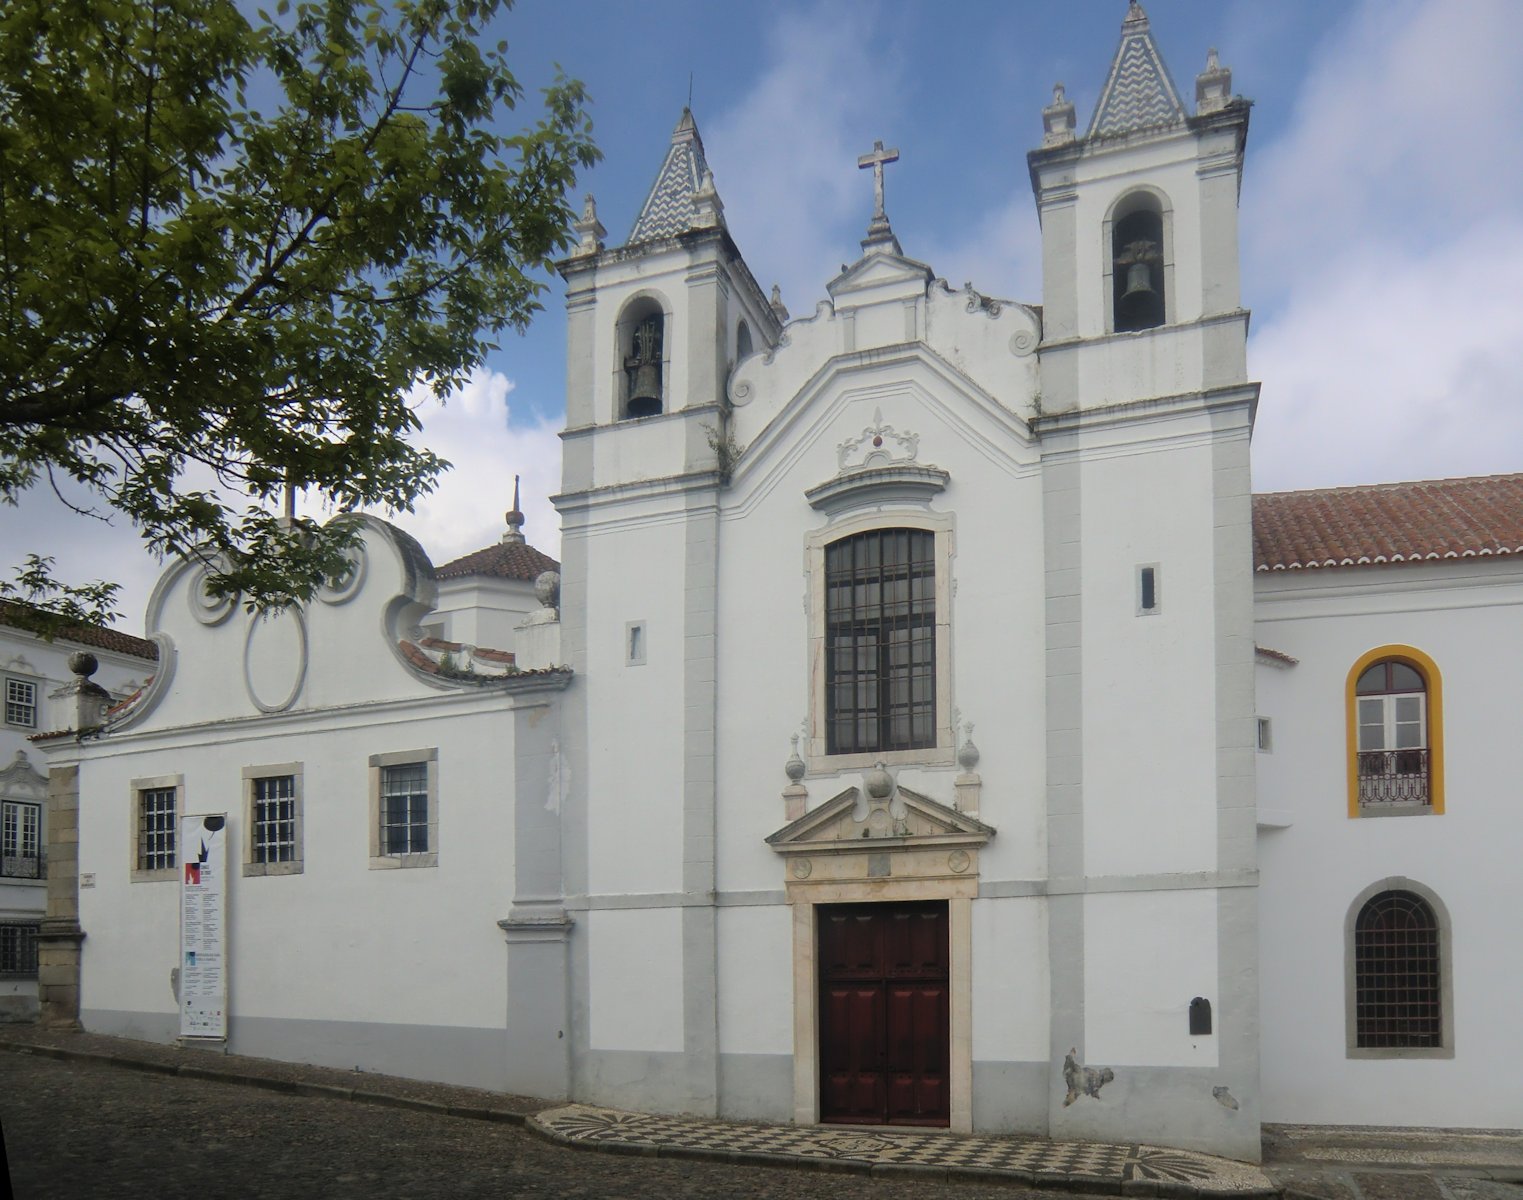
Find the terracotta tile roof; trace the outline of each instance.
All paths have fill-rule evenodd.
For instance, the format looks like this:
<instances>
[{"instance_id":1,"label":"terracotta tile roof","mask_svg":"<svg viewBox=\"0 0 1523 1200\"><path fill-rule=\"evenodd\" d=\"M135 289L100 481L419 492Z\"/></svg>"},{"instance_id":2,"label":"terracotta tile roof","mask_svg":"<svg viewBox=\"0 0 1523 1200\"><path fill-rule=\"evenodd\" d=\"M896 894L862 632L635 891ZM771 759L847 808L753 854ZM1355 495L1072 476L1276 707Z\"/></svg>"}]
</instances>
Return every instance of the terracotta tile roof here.
<instances>
[{"instance_id":1,"label":"terracotta tile roof","mask_svg":"<svg viewBox=\"0 0 1523 1200\"><path fill-rule=\"evenodd\" d=\"M1253 499L1254 555L1257 572L1523 554L1523 474L1514 474L1255 495Z\"/></svg>"},{"instance_id":2,"label":"terracotta tile roof","mask_svg":"<svg viewBox=\"0 0 1523 1200\"><path fill-rule=\"evenodd\" d=\"M545 571L559 571L559 562L524 542L501 542L460 557L435 569L435 578L442 579L481 575L528 581L532 581Z\"/></svg>"},{"instance_id":3,"label":"terracotta tile roof","mask_svg":"<svg viewBox=\"0 0 1523 1200\"><path fill-rule=\"evenodd\" d=\"M151 641L99 625L75 625L65 627L56 635L55 640L102 649L154 661L158 659L158 647ZM18 617L22 605L13 601L0 601L0 625L22 628L27 628Z\"/></svg>"}]
</instances>

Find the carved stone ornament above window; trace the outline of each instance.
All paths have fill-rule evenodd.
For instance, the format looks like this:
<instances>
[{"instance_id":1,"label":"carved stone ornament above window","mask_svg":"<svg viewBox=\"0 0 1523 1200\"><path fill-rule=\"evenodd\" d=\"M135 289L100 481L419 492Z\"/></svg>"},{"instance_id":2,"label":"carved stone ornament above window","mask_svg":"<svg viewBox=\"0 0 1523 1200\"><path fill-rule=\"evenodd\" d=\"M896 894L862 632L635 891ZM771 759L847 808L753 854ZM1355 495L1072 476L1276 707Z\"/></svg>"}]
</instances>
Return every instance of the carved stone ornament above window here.
<instances>
[{"instance_id":1,"label":"carved stone ornament above window","mask_svg":"<svg viewBox=\"0 0 1523 1200\"><path fill-rule=\"evenodd\" d=\"M948 472L936 466L907 462L899 464L869 466L846 472L805 492L811 506L832 516L856 508L897 501L924 504L945 489L950 479Z\"/></svg>"},{"instance_id":2,"label":"carved stone ornament above window","mask_svg":"<svg viewBox=\"0 0 1523 1200\"><path fill-rule=\"evenodd\" d=\"M839 473L844 474L858 468L900 462L912 462L918 457L919 434L911 432L900 432L883 422L881 408L874 413L874 425L865 428L860 436L843 441L837 448Z\"/></svg>"}]
</instances>

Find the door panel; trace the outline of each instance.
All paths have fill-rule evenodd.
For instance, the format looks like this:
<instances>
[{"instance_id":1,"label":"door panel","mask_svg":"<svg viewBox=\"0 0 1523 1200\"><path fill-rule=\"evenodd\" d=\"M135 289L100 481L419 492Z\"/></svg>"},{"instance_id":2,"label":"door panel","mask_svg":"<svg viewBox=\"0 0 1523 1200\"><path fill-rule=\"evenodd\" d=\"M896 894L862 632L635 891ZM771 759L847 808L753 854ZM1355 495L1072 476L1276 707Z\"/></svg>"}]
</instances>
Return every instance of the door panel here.
<instances>
[{"instance_id":1,"label":"door panel","mask_svg":"<svg viewBox=\"0 0 1523 1200\"><path fill-rule=\"evenodd\" d=\"M915 903L821 906L818 918L818 963L820 990L821 1120L854 1123L948 1124L950 1108L948 1072L950 1007L947 903Z\"/></svg>"}]
</instances>

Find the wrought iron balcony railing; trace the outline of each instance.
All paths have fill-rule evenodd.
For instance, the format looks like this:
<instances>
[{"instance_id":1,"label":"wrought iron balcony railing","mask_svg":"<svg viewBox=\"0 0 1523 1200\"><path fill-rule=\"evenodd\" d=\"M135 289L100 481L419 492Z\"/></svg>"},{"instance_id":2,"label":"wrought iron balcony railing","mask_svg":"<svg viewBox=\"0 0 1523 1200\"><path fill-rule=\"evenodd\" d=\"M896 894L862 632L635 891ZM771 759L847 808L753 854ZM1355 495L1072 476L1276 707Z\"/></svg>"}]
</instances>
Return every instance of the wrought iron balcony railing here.
<instances>
[{"instance_id":1,"label":"wrought iron balcony railing","mask_svg":"<svg viewBox=\"0 0 1523 1200\"><path fill-rule=\"evenodd\" d=\"M1426 748L1365 752L1358 753L1359 798L1361 805L1404 804L1430 804L1429 752Z\"/></svg>"},{"instance_id":2,"label":"wrought iron balcony railing","mask_svg":"<svg viewBox=\"0 0 1523 1200\"><path fill-rule=\"evenodd\" d=\"M45 857L40 851L30 853L7 853L0 856L0 878L41 879L45 878Z\"/></svg>"}]
</instances>

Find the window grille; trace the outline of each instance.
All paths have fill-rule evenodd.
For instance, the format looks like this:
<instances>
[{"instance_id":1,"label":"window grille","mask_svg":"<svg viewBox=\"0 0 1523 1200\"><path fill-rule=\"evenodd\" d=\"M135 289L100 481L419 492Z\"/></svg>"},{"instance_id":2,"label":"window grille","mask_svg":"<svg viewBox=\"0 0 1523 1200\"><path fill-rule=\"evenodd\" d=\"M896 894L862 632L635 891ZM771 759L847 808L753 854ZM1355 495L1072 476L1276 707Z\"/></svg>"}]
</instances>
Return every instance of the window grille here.
<instances>
[{"instance_id":1,"label":"window grille","mask_svg":"<svg viewBox=\"0 0 1523 1200\"><path fill-rule=\"evenodd\" d=\"M138 870L173 870L176 865L177 788L146 788L139 792L138 848Z\"/></svg>"},{"instance_id":2,"label":"window grille","mask_svg":"<svg viewBox=\"0 0 1523 1200\"><path fill-rule=\"evenodd\" d=\"M35 978L38 974L37 937L40 925L35 922L22 922L6 921L0 923L0 978Z\"/></svg>"},{"instance_id":3,"label":"window grille","mask_svg":"<svg viewBox=\"0 0 1523 1200\"><path fill-rule=\"evenodd\" d=\"M12 725L31 728L36 726L36 684L32 682L13 678L7 678L5 696L5 723Z\"/></svg>"},{"instance_id":4,"label":"window grille","mask_svg":"<svg viewBox=\"0 0 1523 1200\"><path fill-rule=\"evenodd\" d=\"M827 752L846 753L924 748L936 745L935 585L934 533L922 530L894 529L873 531L840 540L826 547Z\"/></svg>"},{"instance_id":5,"label":"window grille","mask_svg":"<svg viewBox=\"0 0 1523 1200\"><path fill-rule=\"evenodd\" d=\"M256 863L282 863L296 861L296 788L294 775L257 778L252 781L253 791L251 842L252 861Z\"/></svg>"},{"instance_id":6,"label":"window grille","mask_svg":"<svg viewBox=\"0 0 1523 1200\"><path fill-rule=\"evenodd\" d=\"M0 809L0 875L11 878L36 878L42 878L40 836L41 808L39 804L19 802L5 802Z\"/></svg>"},{"instance_id":7,"label":"window grille","mask_svg":"<svg viewBox=\"0 0 1523 1200\"><path fill-rule=\"evenodd\" d=\"M425 854L429 849L428 779L426 762L381 767L380 843L383 855Z\"/></svg>"},{"instance_id":8,"label":"window grille","mask_svg":"<svg viewBox=\"0 0 1523 1200\"><path fill-rule=\"evenodd\" d=\"M1355 926L1356 1045L1360 1047L1442 1047L1443 1030L1439 930L1433 909L1418 895L1403 891L1389 891L1378 894L1361 908Z\"/></svg>"}]
</instances>

